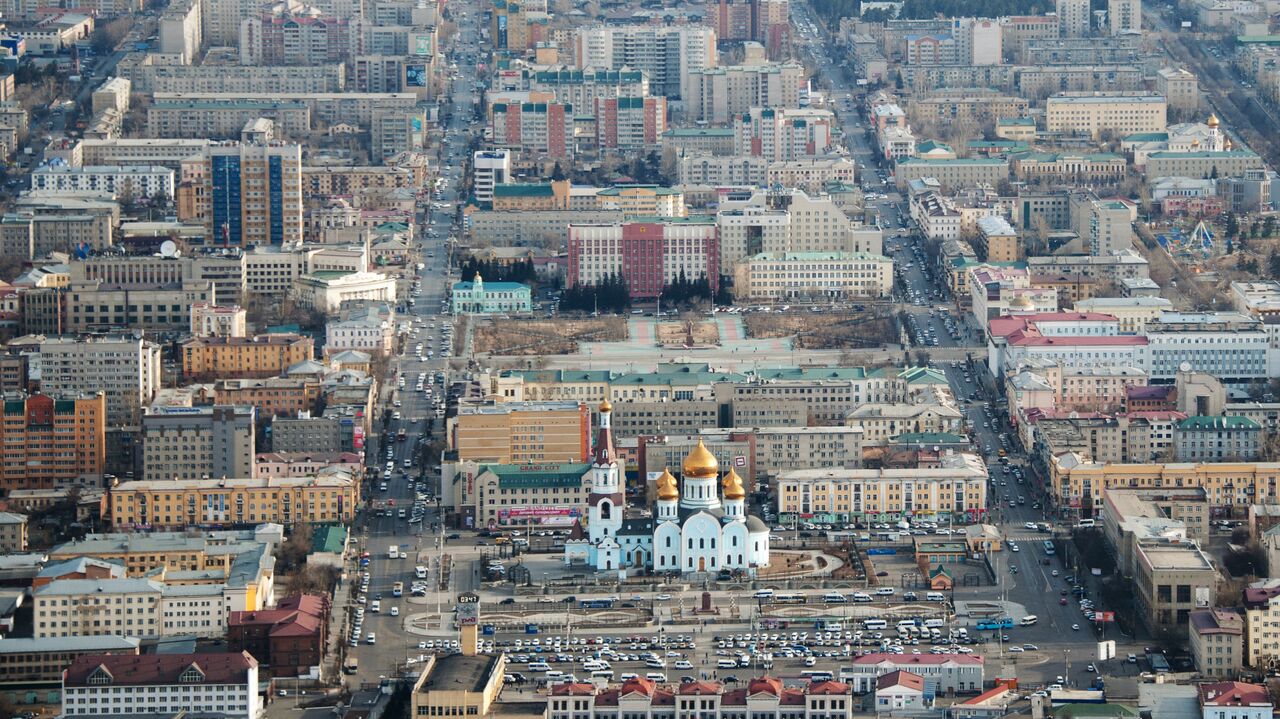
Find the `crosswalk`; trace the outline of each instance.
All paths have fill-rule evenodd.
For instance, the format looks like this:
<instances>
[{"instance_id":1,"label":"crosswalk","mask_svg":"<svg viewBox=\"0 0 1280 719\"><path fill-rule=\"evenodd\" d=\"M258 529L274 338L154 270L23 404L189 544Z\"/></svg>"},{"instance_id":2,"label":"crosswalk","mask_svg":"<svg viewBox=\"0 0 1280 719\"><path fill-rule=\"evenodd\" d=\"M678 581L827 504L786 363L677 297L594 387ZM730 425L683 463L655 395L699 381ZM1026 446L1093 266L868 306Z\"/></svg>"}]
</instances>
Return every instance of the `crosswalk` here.
<instances>
[{"instance_id":1,"label":"crosswalk","mask_svg":"<svg viewBox=\"0 0 1280 719\"><path fill-rule=\"evenodd\" d=\"M1022 542L1042 542L1051 538L1048 534L1039 533L1037 534L1029 534L1024 536L1020 535L1007 536L1005 541Z\"/></svg>"}]
</instances>

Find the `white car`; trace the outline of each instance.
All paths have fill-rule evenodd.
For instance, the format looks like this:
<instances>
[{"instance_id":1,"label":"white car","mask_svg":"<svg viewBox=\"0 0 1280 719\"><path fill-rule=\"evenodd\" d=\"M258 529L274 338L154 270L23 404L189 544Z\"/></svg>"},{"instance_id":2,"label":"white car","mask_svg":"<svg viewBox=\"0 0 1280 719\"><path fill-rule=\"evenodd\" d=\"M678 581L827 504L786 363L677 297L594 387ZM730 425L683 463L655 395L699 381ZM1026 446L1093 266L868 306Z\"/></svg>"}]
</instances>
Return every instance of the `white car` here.
<instances>
[{"instance_id":1,"label":"white car","mask_svg":"<svg viewBox=\"0 0 1280 719\"><path fill-rule=\"evenodd\" d=\"M1012 552L1016 553L1020 551L1020 550L1017 544L1011 543L1009 545L1009 550Z\"/></svg>"}]
</instances>

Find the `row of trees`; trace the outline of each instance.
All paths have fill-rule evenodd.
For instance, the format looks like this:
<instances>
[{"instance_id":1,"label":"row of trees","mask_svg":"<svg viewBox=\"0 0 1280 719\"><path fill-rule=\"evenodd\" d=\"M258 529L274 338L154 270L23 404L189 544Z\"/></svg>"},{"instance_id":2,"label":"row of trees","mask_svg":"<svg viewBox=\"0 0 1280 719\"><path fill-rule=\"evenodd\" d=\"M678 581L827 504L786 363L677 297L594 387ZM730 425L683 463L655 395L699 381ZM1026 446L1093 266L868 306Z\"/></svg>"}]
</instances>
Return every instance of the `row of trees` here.
<instances>
[{"instance_id":1,"label":"row of trees","mask_svg":"<svg viewBox=\"0 0 1280 719\"><path fill-rule=\"evenodd\" d=\"M627 283L622 273L614 273L600 283L593 285L582 285L566 288L561 295L560 304L560 312L583 312L590 313L595 311L617 313L623 312L629 309L631 301Z\"/></svg>"},{"instance_id":2,"label":"row of trees","mask_svg":"<svg viewBox=\"0 0 1280 719\"><path fill-rule=\"evenodd\" d=\"M663 288L661 298L667 302L679 305L686 305L701 300L711 300L713 294L708 278L704 275L700 275L696 280L688 280L682 268L675 280Z\"/></svg>"},{"instance_id":3,"label":"row of trees","mask_svg":"<svg viewBox=\"0 0 1280 719\"><path fill-rule=\"evenodd\" d=\"M626 311L632 306L628 284L622 274L615 273L601 283L594 285L582 285L567 288L561 293L560 312L611 312L618 313ZM708 302L725 305L732 304L732 293L726 282L722 281L714 292L708 279L704 274L690 281L682 270L674 281L664 286L661 295L662 302L670 306L683 307L695 306Z\"/></svg>"},{"instance_id":4,"label":"row of trees","mask_svg":"<svg viewBox=\"0 0 1280 719\"><path fill-rule=\"evenodd\" d=\"M511 263L504 263L487 260L477 260L472 256L462 264L460 274L462 281L471 282L478 272L485 281L532 283L536 280L536 274L532 259L527 259Z\"/></svg>"}]
</instances>

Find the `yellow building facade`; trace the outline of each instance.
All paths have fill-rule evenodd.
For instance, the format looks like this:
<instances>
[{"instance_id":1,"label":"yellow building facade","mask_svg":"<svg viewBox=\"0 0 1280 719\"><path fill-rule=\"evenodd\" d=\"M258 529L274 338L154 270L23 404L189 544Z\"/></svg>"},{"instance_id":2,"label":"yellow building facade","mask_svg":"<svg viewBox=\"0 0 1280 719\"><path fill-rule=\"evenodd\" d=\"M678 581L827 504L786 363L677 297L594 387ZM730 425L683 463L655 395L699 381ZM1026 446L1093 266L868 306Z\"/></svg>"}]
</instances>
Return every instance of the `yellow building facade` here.
<instances>
[{"instance_id":1,"label":"yellow building facade","mask_svg":"<svg viewBox=\"0 0 1280 719\"><path fill-rule=\"evenodd\" d=\"M1141 489L1179 487L1197 487L1204 489L1209 505L1214 508L1237 507L1242 511L1253 503L1276 503L1277 485L1280 481L1280 463L1154 463L1130 464L1090 462L1076 453L1066 453L1056 458L1052 465L1051 491L1060 505L1079 509L1084 513L1096 513L1101 510L1103 493L1105 489L1126 488Z\"/></svg>"},{"instance_id":2,"label":"yellow building facade","mask_svg":"<svg viewBox=\"0 0 1280 719\"><path fill-rule=\"evenodd\" d=\"M351 522L359 501L359 483L344 473L311 477L292 477L140 481L119 483L109 489L103 509L103 520L118 529L136 527L159 528L179 528L195 525L257 524L269 522L281 524Z\"/></svg>"},{"instance_id":3,"label":"yellow building facade","mask_svg":"<svg viewBox=\"0 0 1280 719\"><path fill-rule=\"evenodd\" d=\"M192 339L182 345L183 374L187 377L255 377L276 376L292 365L313 358L314 343L311 338L298 335L284 334L275 334L252 337L213 337Z\"/></svg>"},{"instance_id":4,"label":"yellow building facade","mask_svg":"<svg viewBox=\"0 0 1280 719\"><path fill-rule=\"evenodd\" d=\"M948 466L933 468L891 469L819 469L784 472L777 478L777 509L782 522L811 520L820 522L889 521L910 517L975 521L985 515L987 472L981 460L973 455L958 455Z\"/></svg>"}]
</instances>

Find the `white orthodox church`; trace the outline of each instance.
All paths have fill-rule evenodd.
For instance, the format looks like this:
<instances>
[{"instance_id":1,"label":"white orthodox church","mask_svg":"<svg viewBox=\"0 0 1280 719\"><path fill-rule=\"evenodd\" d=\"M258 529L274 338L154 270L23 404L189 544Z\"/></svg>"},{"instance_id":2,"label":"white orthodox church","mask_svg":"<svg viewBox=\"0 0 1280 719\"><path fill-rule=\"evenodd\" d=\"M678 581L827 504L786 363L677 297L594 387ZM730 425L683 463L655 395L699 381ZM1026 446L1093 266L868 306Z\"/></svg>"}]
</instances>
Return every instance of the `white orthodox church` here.
<instances>
[{"instance_id":1,"label":"white orthodox church","mask_svg":"<svg viewBox=\"0 0 1280 719\"><path fill-rule=\"evenodd\" d=\"M715 573L738 570L751 574L769 564L769 529L760 518L745 513L746 495L741 478L731 467L721 480L717 460L702 442L683 460L682 485L668 470L658 479L656 505L646 513L627 514L623 473L613 453L611 431L611 404L606 400L599 408L600 424L592 470L592 485L585 524L579 520L565 546L565 561L567 565L582 564L600 571L647 570L656 573Z\"/></svg>"}]
</instances>

